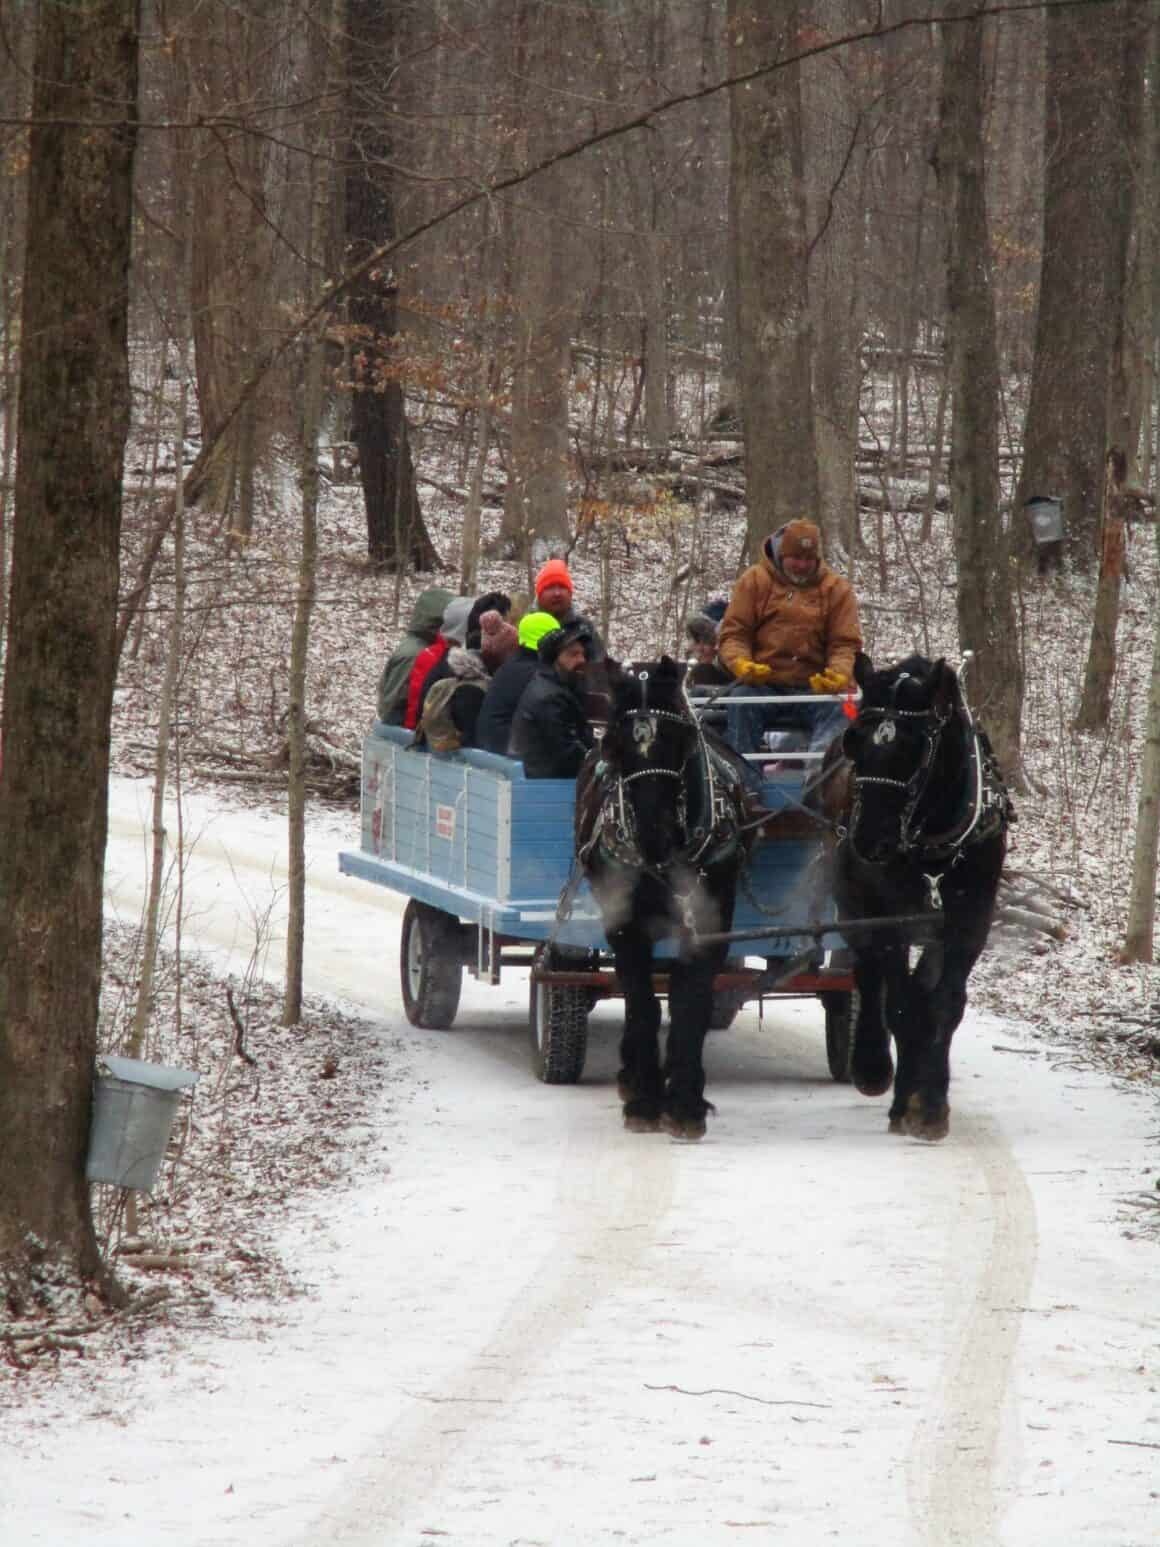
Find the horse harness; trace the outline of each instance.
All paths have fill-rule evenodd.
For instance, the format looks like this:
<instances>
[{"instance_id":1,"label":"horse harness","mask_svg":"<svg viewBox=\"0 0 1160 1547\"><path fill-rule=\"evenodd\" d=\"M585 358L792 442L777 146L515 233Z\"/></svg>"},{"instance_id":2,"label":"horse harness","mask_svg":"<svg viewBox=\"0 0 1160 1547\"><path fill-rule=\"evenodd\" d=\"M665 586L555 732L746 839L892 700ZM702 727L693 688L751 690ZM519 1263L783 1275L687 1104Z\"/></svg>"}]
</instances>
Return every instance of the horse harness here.
<instances>
[{"instance_id":1,"label":"horse harness","mask_svg":"<svg viewBox=\"0 0 1160 1547\"><path fill-rule=\"evenodd\" d=\"M595 776L602 786L600 803L590 832L576 853L582 866L599 850L600 856L618 866L647 873L671 886L674 869L701 871L725 858L739 841L741 831L733 772L715 757L696 720L665 710L645 707L624 717L632 723L632 735L646 758L650 754L658 720L668 720L693 733L696 743L679 768L645 767L628 774L615 773L601 760L596 765ZM677 817L689 840L661 866L651 865L642 854L633 805L626 795L626 786L645 778L671 778L682 782L677 799ZM689 830L688 767L694 757L698 758L702 801L694 826Z\"/></svg>"},{"instance_id":2,"label":"horse harness","mask_svg":"<svg viewBox=\"0 0 1160 1547\"><path fill-rule=\"evenodd\" d=\"M900 819L899 855L913 855L930 868L923 871L932 909L942 908L941 885L945 875L961 861L967 849L993 838L1014 819L1013 804L986 734L977 728L966 706L943 714L933 709L909 710L894 706L863 708L858 720L879 722L873 738L880 743L895 739L894 720L903 718L929 721L919 762L907 780L853 772L854 797L848 825L838 829L839 842L849 842L854 853L859 854L853 838L861 816L861 789L869 784L903 790L906 797ZM929 785L943 733L956 713L962 716L967 738L968 765L962 806L952 826L941 833L925 834L916 822L917 809Z\"/></svg>"}]
</instances>

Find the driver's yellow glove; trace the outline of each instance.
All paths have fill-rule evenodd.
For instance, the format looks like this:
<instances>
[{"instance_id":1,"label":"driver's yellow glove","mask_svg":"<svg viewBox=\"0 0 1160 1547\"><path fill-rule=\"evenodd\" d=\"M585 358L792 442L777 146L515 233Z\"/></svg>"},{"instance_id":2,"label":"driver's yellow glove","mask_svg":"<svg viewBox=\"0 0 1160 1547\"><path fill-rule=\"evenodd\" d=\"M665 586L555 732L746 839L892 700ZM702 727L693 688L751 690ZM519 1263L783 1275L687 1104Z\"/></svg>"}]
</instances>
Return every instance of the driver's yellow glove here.
<instances>
[{"instance_id":1,"label":"driver's yellow glove","mask_svg":"<svg viewBox=\"0 0 1160 1547\"><path fill-rule=\"evenodd\" d=\"M810 689L815 693L824 694L836 694L846 687L850 681L847 674L832 668L826 668L821 672L811 676L809 682Z\"/></svg>"},{"instance_id":2,"label":"driver's yellow glove","mask_svg":"<svg viewBox=\"0 0 1160 1547\"><path fill-rule=\"evenodd\" d=\"M770 680L773 674L770 666L747 659L742 658L735 661L732 666L732 670L739 681L755 685L762 684Z\"/></svg>"}]
</instances>

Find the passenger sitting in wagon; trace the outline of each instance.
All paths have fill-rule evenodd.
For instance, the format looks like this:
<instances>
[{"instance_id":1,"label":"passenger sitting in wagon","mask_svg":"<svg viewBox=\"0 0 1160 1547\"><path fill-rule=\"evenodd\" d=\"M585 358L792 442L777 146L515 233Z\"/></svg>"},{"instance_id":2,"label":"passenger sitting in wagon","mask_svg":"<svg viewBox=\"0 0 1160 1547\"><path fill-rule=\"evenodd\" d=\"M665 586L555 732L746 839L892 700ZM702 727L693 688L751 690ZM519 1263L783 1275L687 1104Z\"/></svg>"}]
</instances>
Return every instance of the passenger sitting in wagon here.
<instances>
[{"instance_id":1,"label":"passenger sitting in wagon","mask_svg":"<svg viewBox=\"0 0 1160 1547\"><path fill-rule=\"evenodd\" d=\"M445 607L438 635L432 645L419 652L410 673L403 724L406 729L414 730L418 723L422 690L431 671L442 660L453 645L463 646L466 640L467 626L473 604L470 598L456 596L451 599Z\"/></svg>"},{"instance_id":2,"label":"passenger sitting in wagon","mask_svg":"<svg viewBox=\"0 0 1160 1547\"><path fill-rule=\"evenodd\" d=\"M386 663L379 681L377 693L377 712L381 722L402 726L405 716L409 682L417 657L436 640L445 608L452 599L452 593L442 588L431 588L420 593L415 602L409 626Z\"/></svg>"},{"instance_id":3,"label":"passenger sitting in wagon","mask_svg":"<svg viewBox=\"0 0 1160 1547\"><path fill-rule=\"evenodd\" d=\"M495 609L505 618L511 606L511 600L504 592L490 592L470 603L464 636L456 638L441 657L436 659L426 674L419 687L414 724L418 724L422 718L427 696L437 683L452 676L450 657L456 645L470 652L480 653L482 642L481 621L483 613ZM489 676L495 670L494 666L485 662ZM456 598L458 602L468 605L466 598ZM514 649L514 630L512 636Z\"/></svg>"},{"instance_id":4,"label":"passenger sitting in wagon","mask_svg":"<svg viewBox=\"0 0 1160 1547\"><path fill-rule=\"evenodd\" d=\"M715 689L733 683L733 675L720 662L717 655L719 626L727 609L727 603L722 597L707 601L699 613L687 618L685 632L689 642L692 660L685 678L686 686L693 690Z\"/></svg>"},{"instance_id":5,"label":"passenger sitting in wagon","mask_svg":"<svg viewBox=\"0 0 1160 1547\"><path fill-rule=\"evenodd\" d=\"M488 610L482 614L477 636L480 640L480 649L452 646L444 658L448 670L425 688L414 744L417 750L451 752L478 745L477 728L480 712L492 680L491 673L516 648L517 632L496 610Z\"/></svg>"},{"instance_id":6,"label":"passenger sitting in wagon","mask_svg":"<svg viewBox=\"0 0 1160 1547\"><path fill-rule=\"evenodd\" d=\"M595 739L585 711L584 676L593 648L593 633L586 621L576 620L545 634L539 643L537 669L522 694L513 719L509 754L522 760L527 778L575 778Z\"/></svg>"},{"instance_id":7,"label":"passenger sitting in wagon","mask_svg":"<svg viewBox=\"0 0 1160 1547\"><path fill-rule=\"evenodd\" d=\"M516 648L495 672L484 699L476 726L476 744L480 749L503 755L508 754L513 719L522 694L539 665L538 646L543 636L560 628L560 622L551 614L543 611L527 612L519 621Z\"/></svg>"},{"instance_id":8,"label":"passenger sitting in wagon","mask_svg":"<svg viewBox=\"0 0 1160 1547\"><path fill-rule=\"evenodd\" d=\"M820 530L813 522L801 519L789 522L764 541L759 562L745 571L736 584L718 634L719 656L738 681L724 701L727 708L730 743L741 753L758 752L766 729L799 730L813 751L822 751L845 724L843 708L829 697L849 687L856 653L863 647L858 610L853 586L822 562ZM746 704L745 699L760 696L826 695L819 704Z\"/></svg>"}]
</instances>

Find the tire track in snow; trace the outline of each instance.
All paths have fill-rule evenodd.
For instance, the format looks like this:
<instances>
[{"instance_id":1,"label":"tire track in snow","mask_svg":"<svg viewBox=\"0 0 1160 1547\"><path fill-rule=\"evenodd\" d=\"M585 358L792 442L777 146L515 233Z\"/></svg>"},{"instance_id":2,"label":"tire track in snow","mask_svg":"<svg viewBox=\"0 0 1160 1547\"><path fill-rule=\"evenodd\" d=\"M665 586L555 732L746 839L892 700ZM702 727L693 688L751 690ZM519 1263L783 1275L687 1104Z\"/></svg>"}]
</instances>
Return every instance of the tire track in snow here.
<instances>
[{"instance_id":1,"label":"tire track in snow","mask_svg":"<svg viewBox=\"0 0 1160 1547\"><path fill-rule=\"evenodd\" d=\"M960 1336L945 1360L936 1389L937 1407L918 1428L907 1465L913 1536L916 1547L997 1547L1000 1518L996 1461L1004 1407L1021 1325L1021 1308L1028 1303L1037 1254L1037 1225L1033 1197L1015 1158L997 1127L986 1117L956 1115L955 1141L963 1142L963 1214L978 1210L970 1197L981 1170L991 1219ZM958 1228L951 1220L952 1237Z\"/></svg>"},{"instance_id":2,"label":"tire track in snow","mask_svg":"<svg viewBox=\"0 0 1160 1547\"><path fill-rule=\"evenodd\" d=\"M554 1231L530 1274L509 1297L495 1330L410 1400L403 1416L378 1435L369 1435L352 1482L326 1506L302 1541L382 1546L386 1536L438 1492L441 1479L463 1445L473 1444L486 1429L499 1390L507 1404L517 1400L520 1386L584 1318L594 1303L621 1286L638 1261L654 1248L657 1226L665 1219L675 1185L674 1145L620 1132L619 1142L610 1142L606 1113L575 1106L560 1150L555 1187ZM186 869L188 947L213 946L244 962L253 940L246 927L246 913L260 913L286 885L286 853L279 843L260 853L226 830L218 834L211 825L197 835ZM319 965L306 973L311 990L343 995L373 1014L383 1011L368 1000L367 948L332 928L319 892L353 896L378 911L368 929L396 928L405 900L348 878L322 871L317 860L307 873L307 959L316 945ZM148 819L111 810L107 895L120 912L142 908L148 881ZM274 906L260 970L271 979L283 971L285 906L281 899ZM447 1403L464 1416L464 1430L448 1428ZM127 848L139 849L141 860L127 863ZM225 873L233 882L222 891Z\"/></svg>"},{"instance_id":3,"label":"tire track in snow","mask_svg":"<svg viewBox=\"0 0 1160 1547\"><path fill-rule=\"evenodd\" d=\"M656 1226L664 1220L673 1196L676 1146L625 1133L612 1143L604 1113L594 1125L591 1108L577 1108L560 1159L557 1188L559 1226L535 1269L513 1296L495 1332L429 1390L415 1396L407 1413L384 1433L368 1437L359 1481L319 1516L299 1539L302 1547L316 1547L320 1540L337 1547L382 1547L405 1538L391 1534L408 1524L428 1501L437 1500L443 1476L463 1446L478 1446L499 1398L507 1409L519 1401L520 1387L583 1320L596 1302L623 1285L636 1264L655 1247ZM449 1430L446 1403L462 1414L463 1430Z\"/></svg>"}]
</instances>

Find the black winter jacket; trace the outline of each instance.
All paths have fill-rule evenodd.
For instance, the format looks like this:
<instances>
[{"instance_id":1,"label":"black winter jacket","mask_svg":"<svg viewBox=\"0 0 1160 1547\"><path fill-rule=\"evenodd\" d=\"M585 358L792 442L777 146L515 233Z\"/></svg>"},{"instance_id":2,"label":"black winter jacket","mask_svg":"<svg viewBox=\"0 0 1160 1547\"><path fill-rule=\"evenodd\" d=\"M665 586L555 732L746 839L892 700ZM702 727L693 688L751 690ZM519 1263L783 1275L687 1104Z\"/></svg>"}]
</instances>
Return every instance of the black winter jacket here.
<instances>
[{"instance_id":1,"label":"black winter jacket","mask_svg":"<svg viewBox=\"0 0 1160 1547\"><path fill-rule=\"evenodd\" d=\"M504 755L508 754L513 720L520 698L539 665L537 650L521 646L496 671L483 702L476 726L476 744L480 749Z\"/></svg>"},{"instance_id":2,"label":"black winter jacket","mask_svg":"<svg viewBox=\"0 0 1160 1547\"><path fill-rule=\"evenodd\" d=\"M564 681L552 665L538 665L520 699L513 721L510 748L512 756L522 758L527 778L574 778L595 738L585 714L583 690Z\"/></svg>"}]
</instances>

